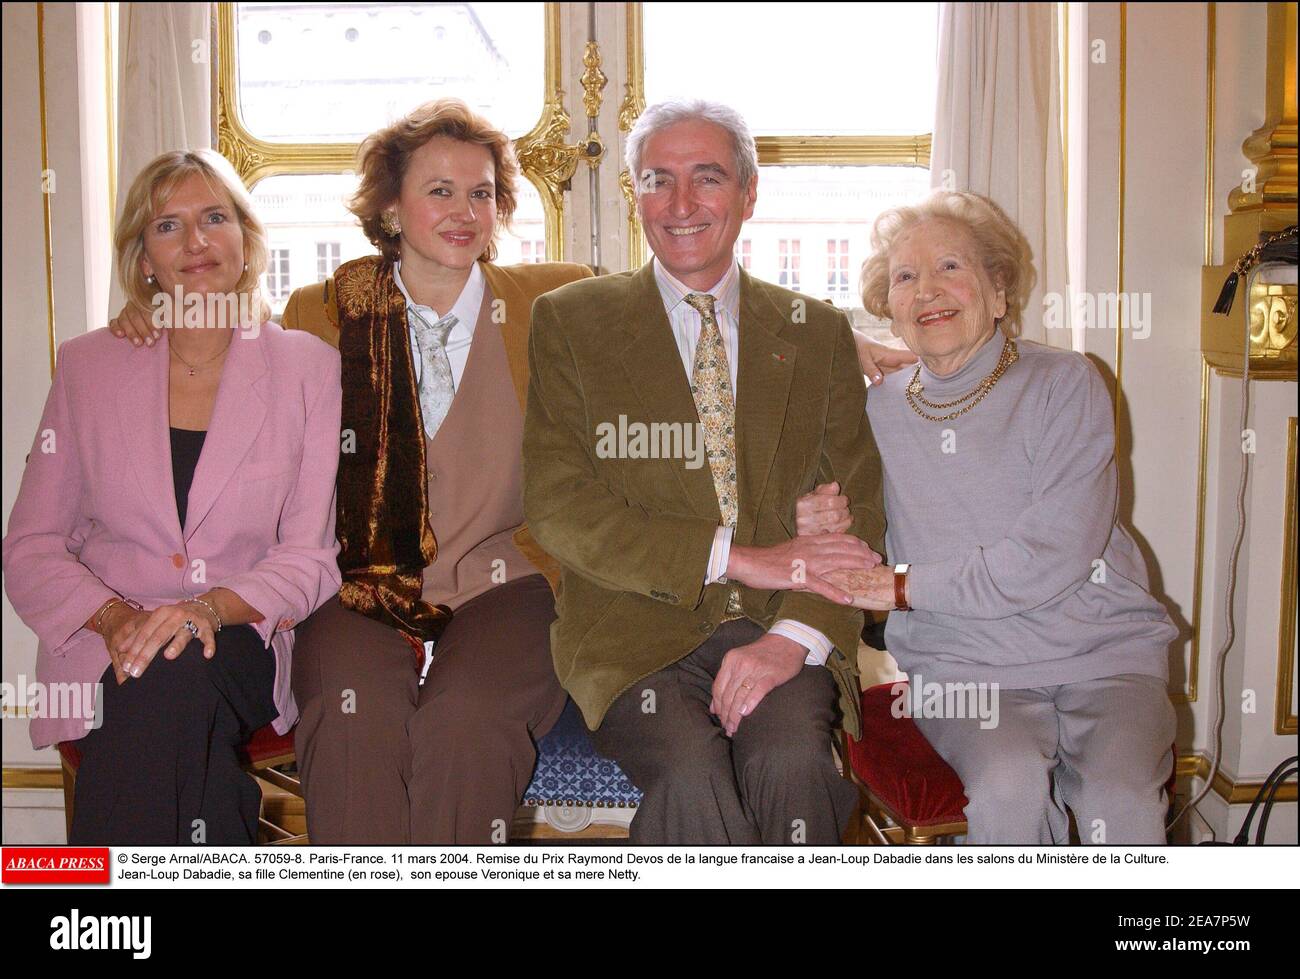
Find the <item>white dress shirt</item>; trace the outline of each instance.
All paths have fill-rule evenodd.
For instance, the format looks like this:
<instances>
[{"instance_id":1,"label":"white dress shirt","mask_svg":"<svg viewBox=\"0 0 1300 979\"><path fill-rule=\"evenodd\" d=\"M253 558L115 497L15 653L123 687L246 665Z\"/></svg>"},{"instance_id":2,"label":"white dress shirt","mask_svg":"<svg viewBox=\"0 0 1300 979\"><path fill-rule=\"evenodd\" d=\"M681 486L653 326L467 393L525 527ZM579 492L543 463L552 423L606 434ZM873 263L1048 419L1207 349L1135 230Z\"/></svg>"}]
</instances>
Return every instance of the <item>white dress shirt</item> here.
<instances>
[{"instance_id":1,"label":"white dress shirt","mask_svg":"<svg viewBox=\"0 0 1300 979\"><path fill-rule=\"evenodd\" d=\"M693 375L695 354L703 324L701 313L685 301L685 297L695 292L671 275L655 258L653 262L654 274L688 379ZM720 280L706 292L714 297L715 317L726 353L733 394L737 397L740 287L739 265L733 262ZM824 665L834 644L819 630L790 619L780 619L773 624L769 633L784 636L809 650L805 660L806 665ZM720 526L716 532L706 571L705 585L724 581L735 528Z\"/></svg>"},{"instance_id":2,"label":"white dress shirt","mask_svg":"<svg viewBox=\"0 0 1300 979\"><path fill-rule=\"evenodd\" d=\"M465 369L485 290L485 278L480 266L476 261L461 293L448 313L456 316L457 322L448 334L446 350L452 373L454 386L458 390ZM416 303L411 297L400 276L401 261L394 266L394 281L407 302L408 330L417 383L422 381L423 361L414 330L410 325L411 317L422 316L432 325L445 315L428 306Z\"/></svg>"},{"instance_id":3,"label":"white dress shirt","mask_svg":"<svg viewBox=\"0 0 1300 979\"><path fill-rule=\"evenodd\" d=\"M458 390L466 365L485 290L485 278L477 261L473 266L465 286L449 312L457 317L457 322L449 332L445 348L452 372L454 389ZM442 315L428 306L415 303L401 279L399 259L394 265L394 279L407 304L408 332L417 385L422 382L423 360L411 321L415 316L423 317L431 324L441 319ZM435 643L426 640L424 662L418 685L423 686L432 662Z\"/></svg>"}]
</instances>

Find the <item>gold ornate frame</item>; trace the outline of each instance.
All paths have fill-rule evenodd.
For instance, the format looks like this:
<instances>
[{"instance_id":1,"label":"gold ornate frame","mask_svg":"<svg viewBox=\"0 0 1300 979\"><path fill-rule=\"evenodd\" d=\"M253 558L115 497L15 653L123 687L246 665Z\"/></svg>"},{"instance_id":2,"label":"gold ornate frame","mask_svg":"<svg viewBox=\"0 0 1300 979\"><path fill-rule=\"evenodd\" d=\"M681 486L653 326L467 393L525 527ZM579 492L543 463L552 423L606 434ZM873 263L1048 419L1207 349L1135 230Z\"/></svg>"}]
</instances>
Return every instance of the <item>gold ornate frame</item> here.
<instances>
[{"instance_id":1,"label":"gold ornate frame","mask_svg":"<svg viewBox=\"0 0 1300 979\"><path fill-rule=\"evenodd\" d=\"M279 143L260 139L246 129L238 109L237 41L234 2L216 3L216 43L215 142L219 151L231 162L249 188L268 176L290 174L337 173L353 170L358 143ZM544 15L545 54L544 101L539 121L530 132L514 141L515 150L523 173L540 193L543 208L547 260L562 261L565 253L564 196L577 165L581 148L564 142L570 130L570 118L564 106L560 3L547 2Z\"/></svg>"},{"instance_id":2,"label":"gold ornate frame","mask_svg":"<svg viewBox=\"0 0 1300 979\"><path fill-rule=\"evenodd\" d=\"M1275 697L1275 734L1280 735L1296 735L1298 727L1292 675L1295 660L1297 589L1297 417L1291 416L1287 423L1286 473L1285 478L1284 542L1281 581L1281 606L1279 628L1278 670Z\"/></svg>"},{"instance_id":3,"label":"gold ornate frame","mask_svg":"<svg viewBox=\"0 0 1300 979\"><path fill-rule=\"evenodd\" d=\"M756 137L759 165L909 165L930 167L932 133L912 136L776 136ZM645 107L645 57L641 3L627 2L626 9L627 78L625 84L625 96L619 110L619 132L626 136ZM619 180L627 209L629 268L637 268L646 261L646 245L637 215L631 174L623 167Z\"/></svg>"}]
</instances>

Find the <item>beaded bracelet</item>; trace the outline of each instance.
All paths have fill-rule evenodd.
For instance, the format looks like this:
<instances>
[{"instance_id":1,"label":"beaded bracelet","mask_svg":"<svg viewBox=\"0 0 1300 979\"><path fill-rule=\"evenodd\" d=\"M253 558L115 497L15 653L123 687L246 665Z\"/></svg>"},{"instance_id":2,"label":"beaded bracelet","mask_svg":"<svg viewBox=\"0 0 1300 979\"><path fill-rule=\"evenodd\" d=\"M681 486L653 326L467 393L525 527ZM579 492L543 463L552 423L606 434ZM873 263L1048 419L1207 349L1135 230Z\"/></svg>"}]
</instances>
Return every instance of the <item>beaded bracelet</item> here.
<instances>
[{"instance_id":1,"label":"beaded bracelet","mask_svg":"<svg viewBox=\"0 0 1300 979\"><path fill-rule=\"evenodd\" d=\"M108 610L120 604L125 605L138 611L143 611L142 606L138 603L131 600L120 597L115 597L107 602L99 611L92 624L93 630L102 635L101 628L103 623L103 619Z\"/></svg>"},{"instance_id":2,"label":"beaded bracelet","mask_svg":"<svg viewBox=\"0 0 1300 979\"><path fill-rule=\"evenodd\" d=\"M201 604L211 612L216 621L216 627L215 632L220 632L223 626L222 618L213 604L200 597L195 597L188 600L191 603L197 603Z\"/></svg>"}]
</instances>

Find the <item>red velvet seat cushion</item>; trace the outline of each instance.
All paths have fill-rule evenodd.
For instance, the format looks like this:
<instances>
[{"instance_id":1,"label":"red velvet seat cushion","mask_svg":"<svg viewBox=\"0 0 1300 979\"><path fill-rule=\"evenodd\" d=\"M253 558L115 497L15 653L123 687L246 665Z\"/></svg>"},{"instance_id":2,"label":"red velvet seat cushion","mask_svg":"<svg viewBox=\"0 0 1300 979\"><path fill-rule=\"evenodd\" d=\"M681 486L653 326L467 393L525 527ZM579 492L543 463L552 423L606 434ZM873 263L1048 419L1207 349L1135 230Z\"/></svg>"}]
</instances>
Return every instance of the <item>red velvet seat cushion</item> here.
<instances>
[{"instance_id":1,"label":"red velvet seat cushion","mask_svg":"<svg viewBox=\"0 0 1300 979\"><path fill-rule=\"evenodd\" d=\"M962 821L967 803L962 783L954 771L933 749L910 717L894 717L891 708L897 697L908 697L906 682L879 685L862 692L863 740L848 739L849 763L854 773L885 806L911 824L922 827Z\"/></svg>"},{"instance_id":2,"label":"red velvet seat cushion","mask_svg":"<svg viewBox=\"0 0 1300 979\"><path fill-rule=\"evenodd\" d=\"M79 768L81 757L79 745L77 741L66 741L58 743L57 749L61 757L71 770L75 772Z\"/></svg>"},{"instance_id":3,"label":"red velvet seat cushion","mask_svg":"<svg viewBox=\"0 0 1300 979\"><path fill-rule=\"evenodd\" d=\"M240 749L241 760L246 764L255 765L265 761L294 753L294 733L292 729L284 735L277 734L272 725L268 724L256 731Z\"/></svg>"},{"instance_id":4,"label":"red velvet seat cushion","mask_svg":"<svg viewBox=\"0 0 1300 979\"><path fill-rule=\"evenodd\" d=\"M284 735L277 734L269 723L255 732L247 743L240 748L241 761L245 764L254 765L266 760L286 755L292 755L294 751L294 739L292 730ZM57 747L62 758L74 772L79 768L81 753L78 742L74 741L60 742Z\"/></svg>"}]
</instances>

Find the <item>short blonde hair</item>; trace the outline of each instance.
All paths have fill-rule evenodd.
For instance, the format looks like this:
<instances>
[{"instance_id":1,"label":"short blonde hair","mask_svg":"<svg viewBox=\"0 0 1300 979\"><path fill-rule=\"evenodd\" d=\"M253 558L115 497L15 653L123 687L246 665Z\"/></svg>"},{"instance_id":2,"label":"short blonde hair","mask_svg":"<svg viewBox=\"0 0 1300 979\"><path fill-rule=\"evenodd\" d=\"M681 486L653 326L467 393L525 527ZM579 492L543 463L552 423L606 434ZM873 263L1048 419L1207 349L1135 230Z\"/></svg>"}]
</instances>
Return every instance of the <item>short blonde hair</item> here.
<instances>
[{"instance_id":1,"label":"short blonde hair","mask_svg":"<svg viewBox=\"0 0 1300 979\"><path fill-rule=\"evenodd\" d=\"M268 318L270 309L261 292L261 279L268 262L267 232L254 212L251 198L235 170L223 156L210 149L169 151L154 159L137 175L129 190L114 234L119 282L128 301L144 309L151 309L157 288L146 280L141 264L144 253L144 233L150 222L185 179L194 174L200 175L215 194L222 190L229 197L242 231L244 269L236 285L236 292L249 295L260 319Z\"/></svg>"},{"instance_id":2,"label":"short blonde hair","mask_svg":"<svg viewBox=\"0 0 1300 979\"><path fill-rule=\"evenodd\" d=\"M487 147L493 158L497 225L482 257L492 262L497 256L497 238L501 229L509 226L517 205L517 179L519 170L509 137L458 99L445 98L425 103L397 121L367 137L359 148L356 168L361 183L347 206L359 220L363 233L390 263L400 259L399 238L384 233L381 223L382 212L400 198L402 183L412 154L435 137L444 136L458 141Z\"/></svg>"},{"instance_id":3,"label":"short blonde hair","mask_svg":"<svg viewBox=\"0 0 1300 979\"><path fill-rule=\"evenodd\" d=\"M861 269L860 287L864 306L869 313L883 319L891 319L888 300L890 282L889 265L892 250L904 233L923 222L938 219L952 221L964 226L975 242L978 258L993 285L1005 292L1006 314L997 322L1004 334L1011 337L1019 336L1023 309L1036 280L1032 251L1023 234L998 205L988 198L970 192L936 191L919 204L894 208L882 213L875 221L871 236L871 254Z\"/></svg>"}]
</instances>

